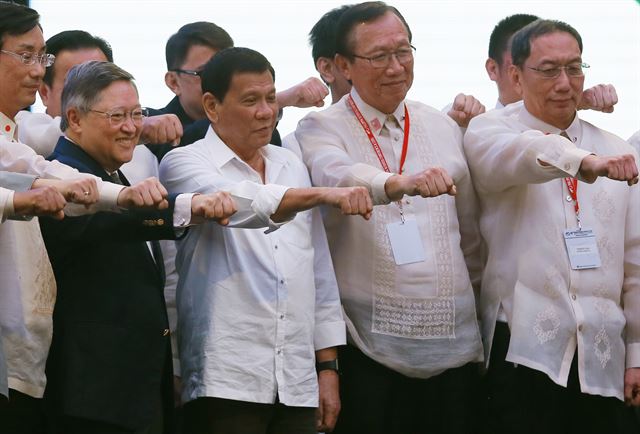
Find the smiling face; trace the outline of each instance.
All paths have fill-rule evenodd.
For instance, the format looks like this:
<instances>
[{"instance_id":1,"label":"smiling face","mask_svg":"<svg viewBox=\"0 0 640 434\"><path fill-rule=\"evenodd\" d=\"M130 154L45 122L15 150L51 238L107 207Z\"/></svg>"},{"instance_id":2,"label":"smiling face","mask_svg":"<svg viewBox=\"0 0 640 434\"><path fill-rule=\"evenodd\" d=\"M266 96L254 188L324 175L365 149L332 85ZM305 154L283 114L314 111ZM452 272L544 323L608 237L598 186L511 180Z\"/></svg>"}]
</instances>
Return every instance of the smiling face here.
<instances>
[{"instance_id":1,"label":"smiling face","mask_svg":"<svg viewBox=\"0 0 640 434\"><path fill-rule=\"evenodd\" d=\"M45 67L38 62L31 65L26 65L18 58L6 53L0 53L0 111L12 119L18 111L29 106L34 103L36 93L43 79L45 72ZM45 50L45 43L42 31L38 25L22 35L3 35L2 40L2 50L8 51L20 54L27 53L43 54Z\"/></svg>"},{"instance_id":2,"label":"smiling face","mask_svg":"<svg viewBox=\"0 0 640 434\"><path fill-rule=\"evenodd\" d=\"M74 107L70 107L67 111L69 122L68 136L99 163L106 171L113 172L123 164L130 161L135 147L139 140L142 124L134 122L128 114L121 125L114 127L106 115L92 111L81 113ZM112 83L102 91L96 103L92 106L91 110L106 112L122 111L129 113L133 110L140 107L137 90L131 82L126 80L120 80Z\"/></svg>"},{"instance_id":3,"label":"smiling face","mask_svg":"<svg viewBox=\"0 0 640 434\"><path fill-rule=\"evenodd\" d=\"M557 78L546 78L531 68L546 69L582 63L581 52L578 42L570 33L558 31L540 36L532 40L530 55L525 61L522 68L512 66L511 71L514 82L521 91L525 106L532 115L549 124L561 129L567 128L573 120L583 92L584 76L569 76L566 70L562 70Z\"/></svg>"},{"instance_id":4,"label":"smiling face","mask_svg":"<svg viewBox=\"0 0 640 434\"><path fill-rule=\"evenodd\" d=\"M413 82L413 59L404 64L399 63L397 58L393 55L388 66L381 68L374 68L368 60L358 57L349 60L339 54L336 59L339 67L346 78L350 80L358 93L366 103L384 113L392 113L405 98ZM408 32L401 20L392 12L388 12L373 21L358 24L352 29L350 37L353 49L352 53L358 56L369 57L374 57L382 54L395 52L399 49L410 49L410 44Z\"/></svg>"},{"instance_id":5,"label":"smiling face","mask_svg":"<svg viewBox=\"0 0 640 434\"><path fill-rule=\"evenodd\" d=\"M249 72L235 73L231 80L229 88L222 102L210 93L206 93L204 99L205 109L214 129L223 142L241 157L254 155L257 150L269 143L277 120L278 106L276 99L276 92L272 75L268 70L261 73Z\"/></svg>"}]
</instances>

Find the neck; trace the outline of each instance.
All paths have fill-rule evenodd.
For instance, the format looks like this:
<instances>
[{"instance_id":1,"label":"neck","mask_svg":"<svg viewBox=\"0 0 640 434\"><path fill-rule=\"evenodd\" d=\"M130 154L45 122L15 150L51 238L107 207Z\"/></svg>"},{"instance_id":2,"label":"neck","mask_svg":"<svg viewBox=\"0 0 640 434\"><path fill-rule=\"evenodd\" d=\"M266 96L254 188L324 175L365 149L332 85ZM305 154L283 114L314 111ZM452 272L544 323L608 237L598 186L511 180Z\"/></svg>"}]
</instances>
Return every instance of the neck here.
<instances>
[{"instance_id":1,"label":"neck","mask_svg":"<svg viewBox=\"0 0 640 434\"><path fill-rule=\"evenodd\" d=\"M0 106L0 112L2 113L6 116L13 121L15 120L15 117L19 110L14 109L16 108L11 108L4 106Z\"/></svg>"}]
</instances>

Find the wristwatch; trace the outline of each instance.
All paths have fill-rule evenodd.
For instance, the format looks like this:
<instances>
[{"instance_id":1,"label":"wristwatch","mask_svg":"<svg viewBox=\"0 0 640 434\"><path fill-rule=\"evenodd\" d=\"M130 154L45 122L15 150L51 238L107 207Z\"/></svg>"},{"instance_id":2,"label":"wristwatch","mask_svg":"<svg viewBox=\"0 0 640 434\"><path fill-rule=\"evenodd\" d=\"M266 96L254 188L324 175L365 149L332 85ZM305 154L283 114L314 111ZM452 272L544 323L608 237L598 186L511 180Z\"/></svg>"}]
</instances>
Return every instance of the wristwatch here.
<instances>
[{"instance_id":1,"label":"wristwatch","mask_svg":"<svg viewBox=\"0 0 640 434\"><path fill-rule=\"evenodd\" d=\"M324 370L331 370L335 371L339 374L339 367L337 358L332 360L320 362L316 362L316 369L317 373L318 373Z\"/></svg>"}]
</instances>

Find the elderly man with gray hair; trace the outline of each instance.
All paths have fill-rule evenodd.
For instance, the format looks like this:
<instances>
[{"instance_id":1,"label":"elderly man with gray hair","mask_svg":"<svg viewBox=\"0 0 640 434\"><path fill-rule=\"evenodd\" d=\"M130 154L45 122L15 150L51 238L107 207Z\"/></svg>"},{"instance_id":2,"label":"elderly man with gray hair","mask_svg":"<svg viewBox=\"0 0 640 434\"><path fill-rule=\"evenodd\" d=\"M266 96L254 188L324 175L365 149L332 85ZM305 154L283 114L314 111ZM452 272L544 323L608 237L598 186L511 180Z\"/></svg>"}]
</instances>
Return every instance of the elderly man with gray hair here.
<instances>
[{"instance_id":1,"label":"elderly man with gray hair","mask_svg":"<svg viewBox=\"0 0 640 434\"><path fill-rule=\"evenodd\" d=\"M58 285L58 296L54 313L54 334L47 366L48 383L45 397L54 417L56 433L139 433L163 423L167 432L171 430L172 389L170 335L163 293L164 273L162 258L157 239L174 239L177 231L204 219L212 219L224 224L235 211L235 203L226 192L207 194L176 194L168 196L162 210L131 211L115 214L99 213L86 217L68 218L62 221L42 218L41 227ZM91 61L74 67L68 74L62 96L62 129L64 133L50 158L115 183L129 184L118 168L130 159L140 136L145 110L140 107L137 90L130 74L111 63ZM156 178L150 178L142 182L148 195L161 197L168 194Z\"/></svg>"}]
</instances>

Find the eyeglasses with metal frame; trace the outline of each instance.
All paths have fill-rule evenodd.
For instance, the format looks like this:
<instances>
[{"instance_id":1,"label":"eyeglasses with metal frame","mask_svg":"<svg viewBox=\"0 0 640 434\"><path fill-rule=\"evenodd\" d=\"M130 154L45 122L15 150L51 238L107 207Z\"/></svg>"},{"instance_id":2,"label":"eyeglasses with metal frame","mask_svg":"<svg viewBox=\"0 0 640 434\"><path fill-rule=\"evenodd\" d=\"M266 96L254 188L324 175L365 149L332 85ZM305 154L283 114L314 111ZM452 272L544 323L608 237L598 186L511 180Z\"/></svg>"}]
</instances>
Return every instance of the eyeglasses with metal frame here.
<instances>
[{"instance_id":1,"label":"eyeglasses with metal frame","mask_svg":"<svg viewBox=\"0 0 640 434\"><path fill-rule=\"evenodd\" d=\"M176 69L171 69L170 71L178 73L180 73L196 77L201 77L204 71L203 69L201 70L194 70Z\"/></svg>"},{"instance_id":2,"label":"eyeglasses with metal frame","mask_svg":"<svg viewBox=\"0 0 640 434\"><path fill-rule=\"evenodd\" d=\"M552 79L556 78L560 76L562 70L566 70L565 71L568 77L584 77L584 70L591 67L586 63L579 63L575 62L567 65L557 66L546 68L540 68L527 66L527 68L532 70L540 74L544 78L548 79Z\"/></svg>"},{"instance_id":3,"label":"eyeglasses with metal frame","mask_svg":"<svg viewBox=\"0 0 640 434\"><path fill-rule=\"evenodd\" d=\"M43 53L45 54L38 54L31 52L18 53L6 50L0 50L1 53L7 54L16 58L20 60L24 64L28 66L35 65L33 64L38 63L45 67L49 67L53 64L55 60L55 56L51 54Z\"/></svg>"},{"instance_id":4,"label":"eyeglasses with metal frame","mask_svg":"<svg viewBox=\"0 0 640 434\"><path fill-rule=\"evenodd\" d=\"M367 60L373 68L386 68L391 62L392 55L402 65L408 64L413 59L416 49L413 45L409 45L409 47L400 48L393 52L384 53L374 56L364 56L353 54L352 57Z\"/></svg>"},{"instance_id":5,"label":"eyeglasses with metal frame","mask_svg":"<svg viewBox=\"0 0 640 434\"><path fill-rule=\"evenodd\" d=\"M130 117L133 123L137 125L141 124L146 117L147 117L149 113L147 108L137 108L130 111L125 111L121 109L115 109L107 112L91 109L88 111L100 114L106 117L109 121L112 127L120 127L126 121L127 117Z\"/></svg>"}]
</instances>

